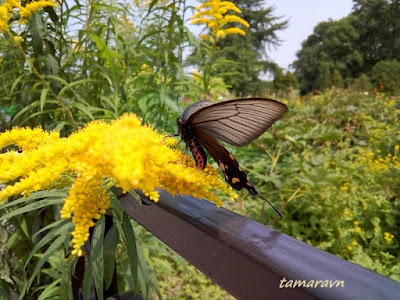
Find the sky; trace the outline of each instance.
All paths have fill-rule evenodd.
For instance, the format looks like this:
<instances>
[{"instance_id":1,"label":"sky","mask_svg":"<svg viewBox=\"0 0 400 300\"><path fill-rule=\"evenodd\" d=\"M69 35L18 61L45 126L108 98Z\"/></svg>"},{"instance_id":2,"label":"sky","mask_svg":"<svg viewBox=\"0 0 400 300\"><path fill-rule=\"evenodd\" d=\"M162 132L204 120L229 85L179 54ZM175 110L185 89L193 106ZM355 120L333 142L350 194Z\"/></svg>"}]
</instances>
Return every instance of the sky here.
<instances>
[{"instance_id":1,"label":"sky","mask_svg":"<svg viewBox=\"0 0 400 300\"><path fill-rule=\"evenodd\" d=\"M313 33L313 29L319 22L328 20L330 18L334 20L338 20L346 16L351 12L352 6L352 0L265 0L266 6L275 6L274 16L282 16L289 21L288 27L284 30L278 32L278 36L282 41L281 45L276 50L272 49L269 53L270 59L275 62L281 67L287 69L292 62L296 59L296 54L301 48L301 44L307 37Z\"/></svg>"}]
</instances>

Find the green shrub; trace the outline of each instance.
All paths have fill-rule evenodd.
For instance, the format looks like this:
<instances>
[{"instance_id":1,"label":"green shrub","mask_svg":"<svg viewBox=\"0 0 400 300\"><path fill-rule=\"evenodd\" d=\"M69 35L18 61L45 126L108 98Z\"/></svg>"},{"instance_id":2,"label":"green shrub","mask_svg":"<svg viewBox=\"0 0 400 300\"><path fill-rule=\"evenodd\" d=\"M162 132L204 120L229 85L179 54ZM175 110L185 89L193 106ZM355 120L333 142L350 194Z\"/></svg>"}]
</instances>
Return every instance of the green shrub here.
<instances>
[{"instance_id":1,"label":"green shrub","mask_svg":"<svg viewBox=\"0 0 400 300\"><path fill-rule=\"evenodd\" d=\"M384 92L394 95L400 95L400 63L396 60L387 61L381 61L374 65L372 69L371 74L372 81L377 89L378 88Z\"/></svg>"}]
</instances>

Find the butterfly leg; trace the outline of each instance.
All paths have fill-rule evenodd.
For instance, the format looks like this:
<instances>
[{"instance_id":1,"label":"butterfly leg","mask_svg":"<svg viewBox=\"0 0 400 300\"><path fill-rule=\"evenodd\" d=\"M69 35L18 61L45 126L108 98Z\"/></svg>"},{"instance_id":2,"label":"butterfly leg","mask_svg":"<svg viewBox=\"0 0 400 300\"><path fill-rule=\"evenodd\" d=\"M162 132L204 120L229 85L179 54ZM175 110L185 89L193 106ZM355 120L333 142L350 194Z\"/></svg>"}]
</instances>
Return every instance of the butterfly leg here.
<instances>
[{"instance_id":1,"label":"butterfly leg","mask_svg":"<svg viewBox=\"0 0 400 300\"><path fill-rule=\"evenodd\" d=\"M163 140L164 142L166 138L176 137L180 135L178 134L169 134L164 136Z\"/></svg>"}]
</instances>

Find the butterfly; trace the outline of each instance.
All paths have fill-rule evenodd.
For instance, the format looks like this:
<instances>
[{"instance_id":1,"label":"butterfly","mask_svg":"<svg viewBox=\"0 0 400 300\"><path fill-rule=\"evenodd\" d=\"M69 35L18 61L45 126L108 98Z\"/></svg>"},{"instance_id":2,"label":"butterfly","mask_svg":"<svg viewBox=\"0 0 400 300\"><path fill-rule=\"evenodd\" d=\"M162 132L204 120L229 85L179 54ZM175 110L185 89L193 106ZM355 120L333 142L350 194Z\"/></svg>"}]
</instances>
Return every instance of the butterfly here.
<instances>
[{"instance_id":1,"label":"butterfly","mask_svg":"<svg viewBox=\"0 0 400 300\"><path fill-rule=\"evenodd\" d=\"M221 170L224 175L226 182L230 184L234 190L247 189L251 195L259 195L270 204L273 209L282 217L282 215L270 202L259 193L239 164L235 158L225 147L220 144L218 139L234 146L245 146L265 132L273 123L284 115L288 109L286 105L275 100L264 98L249 98L247 99L239 99L216 103L205 100L199 101L191 105L184 110L181 117L177 119L178 133L186 144L186 147L189 148L196 163L196 167L200 169L206 168L207 160L207 156L205 150L210 154Z\"/></svg>"}]
</instances>

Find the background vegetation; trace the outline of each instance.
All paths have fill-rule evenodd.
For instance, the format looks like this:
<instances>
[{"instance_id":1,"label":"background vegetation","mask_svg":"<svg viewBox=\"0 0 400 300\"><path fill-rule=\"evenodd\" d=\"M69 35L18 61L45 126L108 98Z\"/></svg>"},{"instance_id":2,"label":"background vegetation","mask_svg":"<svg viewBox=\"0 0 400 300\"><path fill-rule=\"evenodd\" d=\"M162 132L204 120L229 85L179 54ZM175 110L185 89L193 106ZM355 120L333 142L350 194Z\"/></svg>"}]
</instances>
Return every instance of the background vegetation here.
<instances>
[{"instance_id":1,"label":"background vegetation","mask_svg":"<svg viewBox=\"0 0 400 300\"><path fill-rule=\"evenodd\" d=\"M290 112L268 132L246 148L230 148L256 185L284 213L285 219L279 221L263 201L241 192L239 202L225 204L229 208L299 239L396 280L400 281L399 242L399 182L400 107L398 95L400 66L398 1L354 1L354 11L343 20L322 22L305 42L294 65L296 78L287 70L282 70L268 59L267 47L279 44L279 31L287 26L287 22L258 0L234 2L243 10L241 16L250 23L245 36L233 35L218 41L214 65L209 67L211 47L187 28L188 20L194 13L185 0L163 0L107 3L100 0L83 3L78 1L60 2L58 6L33 15L26 27L13 25L10 32L23 38L20 44L6 34L0 37L0 76L1 130L17 126L38 126L48 130L59 130L64 137L91 120L117 118L126 112L134 112L159 130L171 133L176 131L174 121L179 114L175 99L179 96L180 108L205 97L215 100L247 96L278 97L289 106ZM59 218L60 206L67 190L34 193L27 199L13 199L1 208L0 245L0 297L8 298L13 294L25 299L62 299L71 297L70 280L77 260L69 258L69 234L72 224ZM119 270L118 281L120 291L135 290L147 297L210 299L230 297L137 224L123 217L117 203L113 201L114 224L100 253L111 253ZM317 95L300 97L296 95L297 81L302 94L318 91ZM274 74L273 82L264 82L261 78L267 71ZM105 224L100 222L93 233L99 235ZM106 284L112 274L104 273Z\"/></svg>"}]
</instances>

